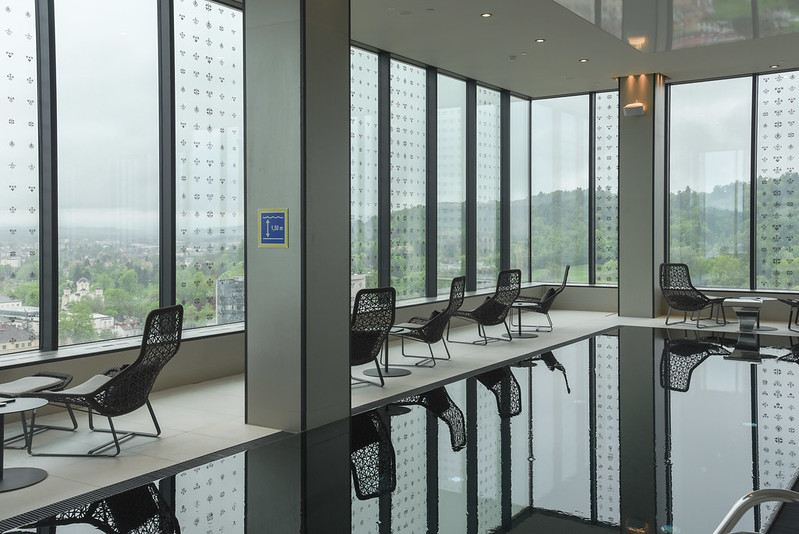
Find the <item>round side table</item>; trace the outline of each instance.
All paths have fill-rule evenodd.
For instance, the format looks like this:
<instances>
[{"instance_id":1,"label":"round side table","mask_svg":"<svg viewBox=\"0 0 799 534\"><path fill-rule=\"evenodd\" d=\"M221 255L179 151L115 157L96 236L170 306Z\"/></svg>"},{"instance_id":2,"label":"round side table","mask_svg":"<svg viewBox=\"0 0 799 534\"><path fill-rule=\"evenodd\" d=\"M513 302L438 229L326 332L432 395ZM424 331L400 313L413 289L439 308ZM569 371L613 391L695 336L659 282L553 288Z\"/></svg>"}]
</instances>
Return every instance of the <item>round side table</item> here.
<instances>
[{"instance_id":1,"label":"round side table","mask_svg":"<svg viewBox=\"0 0 799 534\"><path fill-rule=\"evenodd\" d=\"M4 492L23 488L37 483L47 478L47 472L39 468L25 467L3 468L3 451L5 415L27 411L34 410L48 404L47 400L40 398L22 398L6 399L0 398L0 492Z\"/></svg>"}]
</instances>

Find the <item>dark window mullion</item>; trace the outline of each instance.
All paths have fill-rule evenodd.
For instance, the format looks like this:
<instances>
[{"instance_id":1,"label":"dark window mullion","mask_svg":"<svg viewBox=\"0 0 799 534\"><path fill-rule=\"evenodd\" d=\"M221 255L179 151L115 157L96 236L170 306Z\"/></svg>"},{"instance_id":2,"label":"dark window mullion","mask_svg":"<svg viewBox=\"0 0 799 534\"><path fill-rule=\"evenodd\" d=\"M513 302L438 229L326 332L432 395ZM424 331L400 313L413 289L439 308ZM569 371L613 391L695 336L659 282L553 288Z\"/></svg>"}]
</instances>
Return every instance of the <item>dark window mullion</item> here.
<instances>
[{"instance_id":1,"label":"dark window mullion","mask_svg":"<svg viewBox=\"0 0 799 534\"><path fill-rule=\"evenodd\" d=\"M176 299L176 189L175 178L176 172L175 151L175 100L173 0L158 0L159 104L159 169L160 191L159 201L160 205L159 234L159 298L161 306L173 305Z\"/></svg>"},{"instance_id":2,"label":"dark window mullion","mask_svg":"<svg viewBox=\"0 0 799 534\"><path fill-rule=\"evenodd\" d=\"M590 285L596 284L596 121L596 93L590 93L589 98L589 164L588 168L589 174L588 209L588 229L589 265L588 280Z\"/></svg>"},{"instance_id":3,"label":"dark window mullion","mask_svg":"<svg viewBox=\"0 0 799 534\"><path fill-rule=\"evenodd\" d=\"M750 209L749 272L749 279L750 289L754 290L757 289L757 259L758 255L756 247L757 239L757 215L758 211L757 202L757 167L756 156L757 152L758 100L758 76L752 76L752 93L751 97L752 107L751 111L750 152Z\"/></svg>"},{"instance_id":4,"label":"dark window mullion","mask_svg":"<svg viewBox=\"0 0 799 534\"><path fill-rule=\"evenodd\" d=\"M390 88L390 55L386 53L380 53L378 59L378 285L382 287L391 285L391 260L390 256L391 244L391 173L390 150L390 103L391 99Z\"/></svg>"},{"instance_id":5,"label":"dark window mullion","mask_svg":"<svg viewBox=\"0 0 799 534\"><path fill-rule=\"evenodd\" d=\"M510 266L510 254L511 246L510 229L511 219L510 215L511 209L511 197L510 193L511 185L510 171L511 167L510 160L511 156L510 151L510 105L511 99L509 91L503 90L500 94L500 199L500 269L508 269L515 266Z\"/></svg>"},{"instance_id":6,"label":"dark window mullion","mask_svg":"<svg viewBox=\"0 0 799 534\"><path fill-rule=\"evenodd\" d=\"M437 257L437 215L438 209L437 186L438 182L437 171L437 144L438 140L437 113L437 69L428 66L426 85L426 211L426 256L425 260L426 270L426 296L435 297L438 291L437 282L437 268L438 264Z\"/></svg>"},{"instance_id":7,"label":"dark window mullion","mask_svg":"<svg viewBox=\"0 0 799 534\"><path fill-rule=\"evenodd\" d=\"M466 199L465 220L466 242L466 291L476 291L477 265L477 140L477 86L475 80L468 80L466 86Z\"/></svg>"},{"instance_id":8,"label":"dark window mullion","mask_svg":"<svg viewBox=\"0 0 799 534\"><path fill-rule=\"evenodd\" d=\"M58 224L57 209L58 203L57 154L56 89L56 79L54 11L54 0L36 0L37 32L37 65L39 112L39 191L40 199L39 222L40 246L40 318L40 328L39 349L45 351L58 349Z\"/></svg>"}]
</instances>

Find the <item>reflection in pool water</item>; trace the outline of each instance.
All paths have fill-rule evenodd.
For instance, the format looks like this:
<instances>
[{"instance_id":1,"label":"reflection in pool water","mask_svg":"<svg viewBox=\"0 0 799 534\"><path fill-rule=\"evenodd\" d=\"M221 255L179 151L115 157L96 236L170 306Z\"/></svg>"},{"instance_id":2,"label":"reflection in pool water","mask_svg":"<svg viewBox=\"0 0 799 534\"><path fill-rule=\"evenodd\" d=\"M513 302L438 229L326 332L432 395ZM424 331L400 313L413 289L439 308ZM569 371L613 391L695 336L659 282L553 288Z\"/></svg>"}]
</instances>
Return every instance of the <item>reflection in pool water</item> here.
<instances>
[{"instance_id":1,"label":"reflection in pool water","mask_svg":"<svg viewBox=\"0 0 799 534\"><path fill-rule=\"evenodd\" d=\"M409 532L473 533L482 532L711 532L738 498L756 488L791 488L799 472L796 441L797 346L792 339L769 336L743 340L719 337L705 332L626 327L560 347L514 365L485 370L481 374L392 401L386 406L310 432L262 440L235 455L220 454L174 473L159 472L148 489L156 488L183 532ZM770 503L747 514L737 529L763 532L778 525L788 512ZM2 524L4 530L37 520L53 521L90 506L83 503L70 511L50 509ZM36 532L32 526L14 532ZM171 532L135 529L130 532Z\"/></svg>"}]
</instances>

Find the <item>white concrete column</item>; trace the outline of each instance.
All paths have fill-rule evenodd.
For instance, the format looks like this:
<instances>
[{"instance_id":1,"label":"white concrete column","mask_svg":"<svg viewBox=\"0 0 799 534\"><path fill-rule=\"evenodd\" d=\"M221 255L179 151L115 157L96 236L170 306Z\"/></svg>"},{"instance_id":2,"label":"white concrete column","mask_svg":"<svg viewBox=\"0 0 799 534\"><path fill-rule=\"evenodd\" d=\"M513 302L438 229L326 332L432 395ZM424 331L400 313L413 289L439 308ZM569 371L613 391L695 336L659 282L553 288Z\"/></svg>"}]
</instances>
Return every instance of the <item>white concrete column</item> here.
<instances>
[{"instance_id":1,"label":"white concrete column","mask_svg":"<svg viewBox=\"0 0 799 534\"><path fill-rule=\"evenodd\" d=\"M658 268L664 257L665 194L665 90L664 77L658 73L619 78L619 266L619 315L635 317L657 317L659 313L661 299L658 280ZM643 103L643 115L624 115L624 105Z\"/></svg>"},{"instance_id":2,"label":"white concrete column","mask_svg":"<svg viewBox=\"0 0 799 534\"><path fill-rule=\"evenodd\" d=\"M349 260L349 0L248 0L245 7L245 65L247 256L247 321L246 344L247 422L296 432L349 416ZM287 210L287 247L262 247L260 210Z\"/></svg>"}]
</instances>

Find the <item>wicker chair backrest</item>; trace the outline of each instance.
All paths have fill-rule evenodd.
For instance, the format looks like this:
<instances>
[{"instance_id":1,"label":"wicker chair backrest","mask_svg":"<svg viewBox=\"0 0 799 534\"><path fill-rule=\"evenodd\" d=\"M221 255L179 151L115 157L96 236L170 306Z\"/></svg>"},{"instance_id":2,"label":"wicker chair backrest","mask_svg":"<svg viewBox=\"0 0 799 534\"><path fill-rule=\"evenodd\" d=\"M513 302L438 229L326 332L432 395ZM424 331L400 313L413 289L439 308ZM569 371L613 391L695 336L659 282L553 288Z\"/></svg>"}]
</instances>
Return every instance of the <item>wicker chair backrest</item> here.
<instances>
[{"instance_id":1,"label":"wicker chair backrest","mask_svg":"<svg viewBox=\"0 0 799 534\"><path fill-rule=\"evenodd\" d=\"M124 367L109 380L105 385L93 395L93 407L102 415L111 417L128 413L144 405L160 372L177 352L180 346L182 334L183 306L177 305L151 311L146 318L140 354L134 362Z\"/></svg>"},{"instance_id":2,"label":"wicker chair backrest","mask_svg":"<svg viewBox=\"0 0 799 534\"><path fill-rule=\"evenodd\" d=\"M664 263L660 265L660 288L665 299L671 308L682 311L695 311L700 310L709 304L710 299L694 287L691 281L688 265L681 263Z\"/></svg>"},{"instance_id":3,"label":"wicker chair backrest","mask_svg":"<svg viewBox=\"0 0 799 534\"><path fill-rule=\"evenodd\" d=\"M396 294L394 287L362 289L356 295L351 321L350 336L350 365L359 365L373 361L378 356L394 322Z\"/></svg>"},{"instance_id":4,"label":"wicker chair backrest","mask_svg":"<svg viewBox=\"0 0 799 534\"><path fill-rule=\"evenodd\" d=\"M438 342L442 337L452 315L460 308L464 300L466 278L462 276L454 279L451 284L450 296L448 306L443 311L432 316L424 325L412 332L411 337L430 343Z\"/></svg>"},{"instance_id":5,"label":"wicker chair backrest","mask_svg":"<svg viewBox=\"0 0 799 534\"><path fill-rule=\"evenodd\" d=\"M475 318L480 324L488 326L501 324L505 319L510 310L512 305L519 295L521 282L521 271L518 269L512 269L499 272L495 294L471 312L471 316Z\"/></svg>"}]
</instances>

